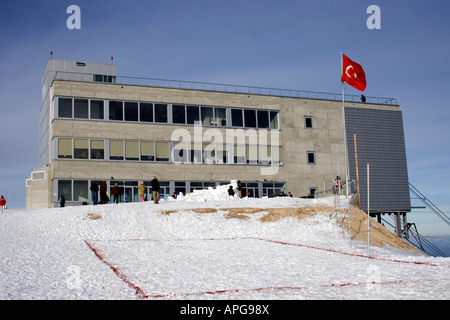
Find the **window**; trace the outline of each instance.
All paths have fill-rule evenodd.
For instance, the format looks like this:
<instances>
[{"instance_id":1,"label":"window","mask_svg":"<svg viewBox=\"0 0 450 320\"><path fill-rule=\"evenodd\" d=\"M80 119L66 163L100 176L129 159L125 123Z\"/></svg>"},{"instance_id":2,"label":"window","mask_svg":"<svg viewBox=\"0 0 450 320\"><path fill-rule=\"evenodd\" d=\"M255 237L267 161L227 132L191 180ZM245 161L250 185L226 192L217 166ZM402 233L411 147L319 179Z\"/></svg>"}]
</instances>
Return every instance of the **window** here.
<instances>
[{"instance_id":1,"label":"window","mask_svg":"<svg viewBox=\"0 0 450 320\"><path fill-rule=\"evenodd\" d=\"M101 100L91 100L90 102L91 106L90 107L90 118L93 119L104 119L104 102Z\"/></svg>"},{"instance_id":2,"label":"window","mask_svg":"<svg viewBox=\"0 0 450 320\"><path fill-rule=\"evenodd\" d=\"M260 164L265 165L270 165L272 160L272 151L271 146L264 145L260 145L259 148L259 154Z\"/></svg>"},{"instance_id":3,"label":"window","mask_svg":"<svg viewBox=\"0 0 450 320\"><path fill-rule=\"evenodd\" d=\"M89 159L89 140L87 139L74 139L74 159Z\"/></svg>"},{"instance_id":4,"label":"window","mask_svg":"<svg viewBox=\"0 0 450 320\"><path fill-rule=\"evenodd\" d=\"M115 120L122 121L123 119L123 102L121 101L109 101L109 120Z\"/></svg>"},{"instance_id":5,"label":"window","mask_svg":"<svg viewBox=\"0 0 450 320\"><path fill-rule=\"evenodd\" d=\"M153 122L153 104L151 103L140 103L140 121L143 122Z\"/></svg>"},{"instance_id":6,"label":"window","mask_svg":"<svg viewBox=\"0 0 450 320\"><path fill-rule=\"evenodd\" d=\"M58 101L58 117L71 118L72 118L72 98L59 98Z\"/></svg>"},{"instance_id":7,"label":"window","mask_svg":"<svg viewBox=\"0 0 450 320\"><path fill-rule=\"evenodd\" d=\"M307 163L310 164L315 164L316 162L315 156L315 152L307 152Z\"/></svg>"},{"instance_id":8,"label":"window","mask_svg":"<svg viewBox=\"0 0 450 320\"><path fill-rule=\"evenodd\" d=\"M199 112L200 108L197 106L187 106L187 124L196 124L194 123L200 121L200 117Z\"/></svg>"},{"instance_id":9,"label":"window","mask_svg":"<svg viewBox=\"0 0 450 320\"><path fill-rule=\"evenodd\" d=\"M155 153L154 146L154 142L141 142L141 161L154 161L155 159Z\"/></svg>"},{"instance_id":10,"label":"window","mask_svg":"<svg viewBox=\"0 0 450 320\"><path fill-rule=\"evenodd\" d=\"M156 142L156 161L162 161L167 162L170 160L169 143L167 142Z\"/></svg>"},{"instance_id":11,"label":"window","mask_svg":"<svg viewBox=\"0 0 450 320\"><path fill-rule=\"evenodd\" d=\"M168 122L167 113L167 104L156 104L154 105L155 111L155 122L162 123L166 123Z\"/></svg>"},{"instance_id":12,"label":"window","mask_svg":"<svg viewBox=\"0 0 450 320\"><path fill-rule=\"evenodd\" d=\"M256 111L254 110L245 109L244 111L245 127L257 128L256 127Z\"/></svg>"},{"instance_id":13,"label":"window","mask_svg":"<svg viewBox=\"0 0 450 320\"><path fill-rule=\"evenodd\" d=\"M172 162L177 163L184 163L188 161L188 143L184 142L174 142L173 148L172 151Z\"/></svg>"},{"instance_id":14,"label":"window","mask_svg":"<svg viewBox=\"0 0 450 320\"><path fill-rule=\"evenodd\" d=\"M313 124L312 117L308 116L305 116L305 128L313 128Z\"/></svg>"},{"instance_id":15,"label":"window","mask_svg":"<svg viewBox=\"0 0 450 320\"><path fill-rule=\"evenodd\" d=\"M272 146L272 163L275 164L283 164L282 157L282 147L280 146Z\"/></svg>"},{"instance_id":16,"label":"window","mask_svg":"<svg viewBox=\"0 0 450 320\"><path fill-rule=\"evenodd\" d=\"M245 158L246 152L245 145L234 145L234 163L240 164L244 164L245 162Z\"/></svg>"},{"instance_id":17,"label":"window","mask_svg":"<svg viewBox=\"0 0 450 320\"><path fill-rule=\"evenodd\" d=\"M278 129L280 128L279 121L279 112L277 111L270 111L270 128L273 129Z\"/></svg>"},{"instance_id":18,"label":"window","mask_svg":"<svg viewBox=\"0 0 450 320\"><path fill-rule=\"evenodd\" d=\"M59 138L58 141L58 158L60 159L64 158L68 158L72 159L72 139L66 138Z\"/></svg>"},{"instance_id":19,"label":"window","mask_svg":"<svg viewBox=\"0 0 450 320\"><path fill-rule=\"evenodd\" d=\"M190 162L193 163L197 164L198 163L202 163L202 144L198 143L192 143L191 145L190 158Z\"/></svg>"},{"instance_id":20,"label":"window","mask_svg":"<svg viewBox=\"0 0 450 320\"><path fill-rule=\"evenodd\" d=\"M72 201L72 181L70 180L58 180L58 199L60 198L61 194L64 195L65 200L68 201Z\"/></svg>"},{"instance_id":21,"label":"window","mask_svg":"<svg viewBox=\"0 0 450 320\"><path fill-rule=\"evenodd\" d=\"M123 160L124 158L124 145L123 141L117 141L111 140L109 143L109 159L112 160Z\"/></svg>"},{"instance_id":22,"label":"window","mask_svg":"<svg viewBox=\"0 0 450 320\"><path fill-rule=\"evenodd\" d=\"M138 103L136 102L125 102L125 121L138 121Z\"/></svg>"},{"instance_id":23,"label":"window","mask_svg":"<svg viewBox=\"0 0 450 320\"><path fill-rule=\"evenodd\" d=\"M255 145L247 145L246 147L246 151L247 163L250 164L257 164L258 162L258 147Z\"/></svg>"},{"instance_id":24,"label":"window","mask_svg":"<svg viewBox=\"0 0 450 320\"><path fill-rule=\"evenodd\" d=\"M226 108L215 108L215 124L216 126L220 126L222 127L227 125L226 120Z\"/></svg>"},{"instance_id":25,"label":"window","mask_svg":"<svg viewBox=\"0 0 450 320\"><path fill-rule=\"evenodd\" d=\"M309 195L313 197L313 198L317 198L316 197L317 188L310 188Z\"/></svg>"},{"instance_id":26,"label":"window","mask_svg":"<svg viewBox=\"0 0 450 320\"><path fill-rule=\"evenodd\" d=\"M235 127L242 127L243 125L243 121L242 110L240 109L232 109L231 112L232 122L232 126Z\"/></svg>"},{"instance_id":27,"label":"window","mask_svg":"<svg viewBox=\"0 0 450 320\"><path fill-rule=\"evenodd\" d=\"M89 188L88 181L86 180L74 180L73 183L73 201L86 202L88 202L88 194Z\"/></svg>"},{"instance_id":28,"label":"window","mask_svg":"<svg viewBox=\"0 0 450 320\"><path fill-rule=\"evenodd\" d=\"M74 99L74 118L87 119L88 117L88 100L86 99Z\"/></svg>"},{"instance_id":29,"label":"window","mask_svg":"<svg viewBox=\"0 0 450 320\"><path fill-rule=\"evenodd\" d=\"M139 142L137 141L126 141L125 144L125 156L126 160L138 161L140 157L139 154Z\"/></svg>"},{"instance_id":30,"label":"window","mask_svg":"<svg viewBox=\"0 0 450 320\"><path fill-rule=\"evenodd\" d=\"M202 124L205 125L212 125L214 121L213 108L211 107L201 107L201 116Z\"/></svg>"},{"instance_id":31,"label":"window","mask_svg":"<svg viewBox=\"0 0 450 320\"><path fill-rule=\"evenodd\" d=\"M183 105L172 105L172 117L173 123L180 124L184 124L186 123L185 110L185 106Z\"/></svg>"},{"instance_id":32,"label":"window","mask_svg":"<svg viewBox=\"0 0 450 320\"><path fill-rule=\"evenodd\" d=\"M258 128L265 129L269 129L269 113L268 111L264 111L258 110L257 112Z\"/></svg>"},{"instance_id":33,"label":"window","mask_svg":"<svg viewBox=\"0 0 450 320\"><path fill-rule=\"evenodd\" d=\"M102 140L91 140L91 159L104 159L104 141Z\"/></svg>"},{"instance_id":34,"label":"window","mask_svg":"<svg viewBox=\"0 0 450 320\"><path fill-rule=\"evenodd\" d=\"M105 75L95 74L94 73L93 78L94 82L100 82L115 83L116 81L116 76Z\"/></svg>"}]
</instances>

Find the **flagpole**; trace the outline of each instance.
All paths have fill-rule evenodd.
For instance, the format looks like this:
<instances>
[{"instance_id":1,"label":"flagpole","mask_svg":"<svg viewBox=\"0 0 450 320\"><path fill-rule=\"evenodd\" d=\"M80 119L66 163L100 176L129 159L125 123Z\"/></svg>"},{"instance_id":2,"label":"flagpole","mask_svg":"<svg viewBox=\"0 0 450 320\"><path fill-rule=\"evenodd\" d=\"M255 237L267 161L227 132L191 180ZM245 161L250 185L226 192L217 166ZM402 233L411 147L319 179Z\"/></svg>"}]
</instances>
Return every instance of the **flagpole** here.
<instances>
[{"instance_id":1,"label":"flagpole","mask_svg":"<svg viewBox=\"0 0 450 320\"><path fill-rule=\"evenodd\" d=\"M347 206L348 224L350 236L350 240L351 238L351 231L350 226L351 228L349 209L349 193L348 188L349 190L348 171L347 146L346 130L345 113L345 96L344 83L345 82L341 81L342 91L342 103L343 121L344 143L344 155L346 182L346 200ZM343 53L341 49L341 77L343 74Z\"/></svg>"}]
</instances>

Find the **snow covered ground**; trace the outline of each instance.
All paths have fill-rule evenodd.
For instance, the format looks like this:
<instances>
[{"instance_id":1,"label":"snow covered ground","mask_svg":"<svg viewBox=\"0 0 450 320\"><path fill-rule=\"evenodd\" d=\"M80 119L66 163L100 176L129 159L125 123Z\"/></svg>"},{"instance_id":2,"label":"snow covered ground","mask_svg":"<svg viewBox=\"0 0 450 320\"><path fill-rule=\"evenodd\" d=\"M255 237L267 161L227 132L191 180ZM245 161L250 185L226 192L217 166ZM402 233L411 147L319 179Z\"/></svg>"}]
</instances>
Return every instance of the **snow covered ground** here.
<instances>
[{"instance_id":1,"label":"snow covered ground","mask_svg":"<svg viewBox=\"0 0 450 320\"><path fill-rule=\"evenodd\" d=\"M446 299L450 298L450 258L434 258L387 246L379 247L371 246L368 258L366 244L350 240L346 231L339 227L333 210L334 198L315 199L283 198L246 199L227 198L226 188L195 193L156 205L151 202L70 207L29 211L23 210L6 210L0 217L0 299L95 299L157 300L252 299ZM244 213L244 208L321 207L331 208L301 219L294 217L284 217L272 223L259 220L268 212ZM241 208L242 213L230 217L230 208Z\"/></svg>"}]
</instances>

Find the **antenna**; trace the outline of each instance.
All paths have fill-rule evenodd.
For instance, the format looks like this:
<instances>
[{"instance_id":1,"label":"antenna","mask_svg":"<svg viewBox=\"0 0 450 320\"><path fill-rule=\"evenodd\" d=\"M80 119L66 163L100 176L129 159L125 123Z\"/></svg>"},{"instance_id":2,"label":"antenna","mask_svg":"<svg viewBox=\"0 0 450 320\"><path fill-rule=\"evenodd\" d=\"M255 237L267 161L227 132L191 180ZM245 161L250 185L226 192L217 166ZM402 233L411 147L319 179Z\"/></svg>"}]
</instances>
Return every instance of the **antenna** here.
<instances>
[{"instance_id":1,"label":"antenna","mask_svg":"<svg viewBox=\"0 0 450 320\"><path fill-rule=\"evenodd\" d=\"M113 56L111 56L111 64L113 64Z\"/></svg>"},{"instance_id":2,"label":"antenna","mask_svg":"<svg viewBox=\"0 0 450 320\"><path fill-rule=\"evenodd\" d=\"M50 59L52 59L53 53L53 51L50 51Z\"/></svg>"}]
</instances>

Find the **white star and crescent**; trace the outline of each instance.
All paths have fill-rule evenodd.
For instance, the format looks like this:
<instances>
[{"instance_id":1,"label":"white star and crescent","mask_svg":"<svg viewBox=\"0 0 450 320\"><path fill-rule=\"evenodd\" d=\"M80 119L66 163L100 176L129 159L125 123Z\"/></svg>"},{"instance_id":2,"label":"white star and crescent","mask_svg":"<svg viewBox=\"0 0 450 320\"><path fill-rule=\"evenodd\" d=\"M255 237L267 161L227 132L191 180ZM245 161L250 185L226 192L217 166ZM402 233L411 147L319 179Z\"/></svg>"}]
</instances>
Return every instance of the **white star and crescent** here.
<instances>
[{"instance_id":1,"label":"white star and crescent","mask_svg":"<svg viewBox=\"0 0 450 320\"><path fill-rule=\"evenodd\" d=\"M349 69L353 69L353 78L357 79L355 78L357 78L357 74L354 71L354 69L352 65L350 65L346 67L346 71L345 71L347 76L351 78L352 77L349 73Z\"/></svg>"}]
</instances>

